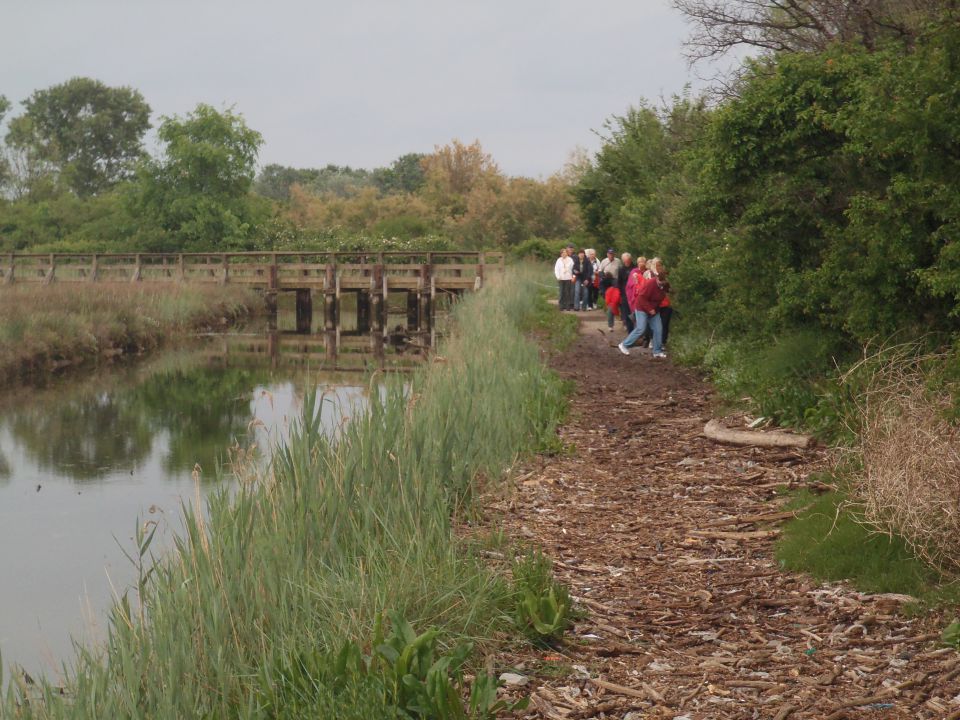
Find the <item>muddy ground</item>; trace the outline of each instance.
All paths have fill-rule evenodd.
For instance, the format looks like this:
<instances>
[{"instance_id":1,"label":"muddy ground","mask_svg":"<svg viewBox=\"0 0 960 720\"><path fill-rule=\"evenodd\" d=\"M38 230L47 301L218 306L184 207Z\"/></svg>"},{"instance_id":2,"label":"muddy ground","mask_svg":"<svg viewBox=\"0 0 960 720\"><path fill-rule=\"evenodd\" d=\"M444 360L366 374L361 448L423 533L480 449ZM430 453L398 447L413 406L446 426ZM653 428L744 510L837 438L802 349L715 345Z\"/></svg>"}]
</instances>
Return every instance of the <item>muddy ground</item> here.
<instances>
[{"instance_id":1,"label":"muddy ground","mask_svg":"<svg viewBox=\"0 0 960 720\"><path fill-rule=\"evenodd\" d=\"M558 372L575 383L571 414L559 433L572 452L535 459L519 472L516 490L494 508L509 533L540 545L554 561L556 571L585 613L558 648L504 658L530 679L523 689L532 699L526 718L669 718L692 720L715 718L960 718L960 655L937 644L944 617L910 618L901 613L903 596L861 594L842 584L822 584L778 569L774 543L783 519L784 486L800 488L824 461L822 449L797 451L719 445L701 435L704 423L717 413L710 388L694 373L636 349L626 358L614 346L624 335L619 328L609 335L598 312L582 314L580 339L570 350L550 360Z\"/></svg>"}]
</instances>

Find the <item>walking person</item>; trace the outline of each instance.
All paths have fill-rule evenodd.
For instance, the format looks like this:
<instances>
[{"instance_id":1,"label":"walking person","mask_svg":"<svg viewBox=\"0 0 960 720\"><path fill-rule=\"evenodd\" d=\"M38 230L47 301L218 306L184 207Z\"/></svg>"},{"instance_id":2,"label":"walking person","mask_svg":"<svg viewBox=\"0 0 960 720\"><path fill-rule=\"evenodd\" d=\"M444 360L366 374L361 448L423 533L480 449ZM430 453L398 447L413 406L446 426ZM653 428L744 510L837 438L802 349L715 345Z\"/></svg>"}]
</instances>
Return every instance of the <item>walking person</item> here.
<instances>
[{"instance_id":1,"label":"walking person","mask_svg":"<svg viewBox=\"0 0 960 720\"><path fill-rule=\"evenodd\" d=\"M585 311L589 309L589 289L592 284L593 274L593 267L586 254L586 250L580 250L575 261L573 273L575 279L574 302L574 311Z\"/></svg>"},{"instance_id":2,"label":"walking person","mask_svg":"<svg viewBox=\"0 0 960 720\"><path fill-rule=\"evenodd\" d=\"M668 339L670 320L672 316L672 308L670 299L667 293L659 305L658 312L663 330L662 333L662 348L666 348ZM650 277L659 277L664 269L661 259L657 257L652 260L648 263L649 268L645 276ZM644 337L645 345L648 345L652 337L652 329L649 325Z\"/></svg>"},{"instance_id":3,"label":"walking person","mask_svg":"<svg viewBox=\"0 0 960 720\"><path fill-rule=\"evenodd\" d=\"M634 315L635 328L617 347L625 356L630 354L629 348L643 336L648 324L652 330L652 347L654 359L663 359L667 357L662 348L662 325L658 310L660 303L669 291L666 272L661 270L660 276L645 278L641 275L635 275L628 288L628 302Z\"/></svg>"},{"instance_id":4,"label":"walking person","mask_svg":"<svg viewBox=\"0 0 960 720\"><path fill-rule=\"evenodd\" d=\"M617 271L617 275L616 286L619 292L620 300L620 317L628 333L633 330L633 320L627 303L626 292L626 287L630 273L636 269L633 263L632 255L626 252L621 255L621 264Z\"/></svg>"},{"instance_id":5,"label":"walking person","mask_svg":"<svg viewBox=\"0 0 960 720\"><path fill-rule=\"evenodd\" d=\"M567 249L563 249L558 259L555 264L555 276L558 282L559 292L558 304L561 311L573 309L573 261L570 257Z\"/></svg>"}]
</instances>

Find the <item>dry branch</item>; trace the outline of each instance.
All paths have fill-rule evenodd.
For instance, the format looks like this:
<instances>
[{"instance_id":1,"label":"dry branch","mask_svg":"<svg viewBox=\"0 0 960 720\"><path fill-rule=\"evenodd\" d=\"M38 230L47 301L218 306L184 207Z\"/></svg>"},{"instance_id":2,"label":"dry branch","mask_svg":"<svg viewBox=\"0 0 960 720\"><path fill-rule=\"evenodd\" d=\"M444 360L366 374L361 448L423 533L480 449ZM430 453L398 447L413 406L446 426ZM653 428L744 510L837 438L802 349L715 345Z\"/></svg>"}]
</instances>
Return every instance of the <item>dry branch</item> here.
<instances>
[{"instance_id":1,"label":"dry branch","mask_svg":"<svg viewBox=\"0 0 960 720\"><path fill-rule=\"evenodd\" d=\"M785 432L766 432L735 430L725 427L716 420L711 420L704 427L703 434L708 438L717 442L728 444L746 446L777 447L793 447L806 448L810 446L813 439L809 436Z\"/></svg>"}]
</instances>

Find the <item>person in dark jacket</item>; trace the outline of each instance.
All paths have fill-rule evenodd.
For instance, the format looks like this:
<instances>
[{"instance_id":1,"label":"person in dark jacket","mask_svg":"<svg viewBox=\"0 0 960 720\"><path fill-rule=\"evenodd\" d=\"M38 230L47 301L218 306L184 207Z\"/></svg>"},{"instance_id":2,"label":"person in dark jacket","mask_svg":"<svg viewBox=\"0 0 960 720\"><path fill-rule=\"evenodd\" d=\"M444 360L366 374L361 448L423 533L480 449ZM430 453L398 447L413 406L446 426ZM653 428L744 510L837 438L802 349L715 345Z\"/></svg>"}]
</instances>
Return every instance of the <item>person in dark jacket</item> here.
<instances>
[{"instance_id":1,"label":"person in dark jacket","mask_svg":"<svg viewBox=\"0 0 960 720\"><path fill-rule=\"evenodd\" d=\"M585 311L589 309L589 292L593 279L593 267L591 261L587 258L585 250L581 249L575 259L573 273L576 283L574 293L574 310L579 311Z\"/></svg>"}]
</instances>

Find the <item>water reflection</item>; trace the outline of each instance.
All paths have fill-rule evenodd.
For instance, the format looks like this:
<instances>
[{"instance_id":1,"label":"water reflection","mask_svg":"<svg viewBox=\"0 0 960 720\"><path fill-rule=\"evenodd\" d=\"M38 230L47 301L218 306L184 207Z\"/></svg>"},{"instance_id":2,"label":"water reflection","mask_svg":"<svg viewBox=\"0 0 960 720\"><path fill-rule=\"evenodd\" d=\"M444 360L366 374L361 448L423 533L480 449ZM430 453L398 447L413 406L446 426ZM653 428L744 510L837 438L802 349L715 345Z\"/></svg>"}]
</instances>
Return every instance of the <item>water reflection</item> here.
<instances>
[{"instance_id":1,"label":"water reflection","mask_svg":"<svg viewBox=\"0 0 960 720\"><path fill-rule=\"evenodd\" d=\"M330 374L330 368L372 369L414 365L424 348L410 348L408 338L392 342L389 333L372 339L347 332L319 335L297 335L279 332L264 334L250 332L206 339L201 343L159 354L146 362L52 382L48 388L4 390L0 421L0 574L11 580L0 584L0 653L5 664L15 662L33 671L54 671L71 656L70 635L87 640L104 637L101 619L113 596L113 587L122 590L134 575L119 546L130 547L137 517L157 520L168 537L179 525L179 505L216 487L215 466L226 461L228 448L235 445L258 450L264 457L301 411L304 392L317 384L327 400L320 405L321 423L331 433L364 402L369 375ZM201 468L199 487L194 480L196 467ZM382 347L379 358L371 351Z\"/></svg>"}]
</instances>

